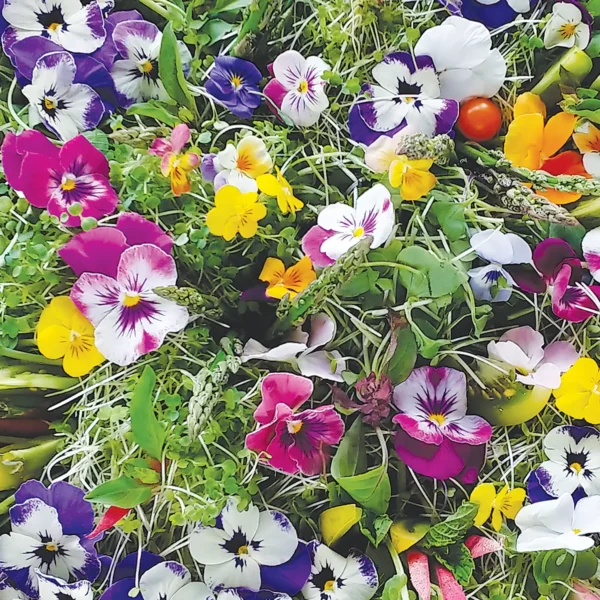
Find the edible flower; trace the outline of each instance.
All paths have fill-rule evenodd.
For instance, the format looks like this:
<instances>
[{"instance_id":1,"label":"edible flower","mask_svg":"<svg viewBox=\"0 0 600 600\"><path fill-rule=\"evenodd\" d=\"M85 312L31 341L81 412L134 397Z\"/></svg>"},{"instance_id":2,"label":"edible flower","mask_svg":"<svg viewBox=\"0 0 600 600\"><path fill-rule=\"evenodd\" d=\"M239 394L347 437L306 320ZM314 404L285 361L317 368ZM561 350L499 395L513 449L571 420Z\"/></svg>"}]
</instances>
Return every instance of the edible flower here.
<instances>
[{"instance_id":1,"label":"edible flower","mask_svg":"<svg viewBox=\"0 0 600 600\"><path fill-rule=\"evenodd\" d=\"M600 424L600 370L595 360L585 357L577 360L573 365L562 377L560 387L553 391L557 408L566 414L576 419L583 419L594 425Z\"/></svg>"},{"instance_id":2,"label":"edible flower","mask_svg":"<svg viewBox=\"0 0 600 600\"><path fill-rule=\"evenodd\" d=\"M552 7L552 14L544 30L544 46L548 49L558 47L571 48L575 46L585 50L590 41L592 30L592 18L589 12L581 3L576 0L563 0L554 3Z\"/></svg>"},{"instance_id":3,"label":"edible flower","mask_svg":"<svg viewBox=\"0 0 600 600\"><path fill-rule=\"evenodd\" d=\"M161 166L161 171L165 177L170 177L171 181L171 187L173 194L177 197L190 191L191 187L190 182L187 174L198 166L200 159L199 155L194 152L181 153L184 147L189 141L191 136L189 127L185 124L179 124L172 131L170 139L159 138L154 141L148 152L153 155L162 157Z\"/></svg>"},{"instance_id":4,"label":"edible flower","mask_svg":"<svg viewBox=\"0 0 600 600\"><path fill-rule=\"evenodd\" d=\"M243 193L236 187L232 185L225 185L219 189L215 195L215 207L209 211L206 217L206 224L211 234L223 237L227 242L235 238L238 233L244 238L250 238L257 234L258 222L266 216L267 212L265 205L258 202L258 195L254 192Z\"/></svg>"},{"instance_id":5,"label":"edible flower","mask_svg":"<svg viewBox=\"0 0 600 600\"><path fill-rule=\"evenodd\" d=\"M401 155L390 165L389 176L390 184L394 187L399 187L402 199L412 201L417 200L427 195L435 186L437 182L435 175L429 172L433 164L433 159L420 159L412 160L408 159L406 155Z\"/></svg>"},{"instance_id":6,"label":"edible flower","mask_svg":"<svg viewBox=\"0 0 600 600\"><path fill-rule=\"evenodd\" d=\"M94 327L78 309L70 298L66 296L59 296L53 298L49 305L43 310L38 323L36 333L36 340L38 348L43 356L50 359L58 359L63 358L63 370L72 377L82 377L106 360L95 346Z\"/></svg>"},{"instance_id":7,"label":"edible flower","mask_svg":"<svg viewBox=\"0 0 600 600\"><path fill-rule=\"evenodd\" d=\"M294 265L286 269L284 264L280 259L268 257L258 278L262 281L267 282L266 295L272 298L281 299L288 294L290 299L298 293L307 288L310 283L316 279L316 275L309 257L305 256Z\"/></svg>"},{"instance_id":8,"label":"edible flower","mask_svg":"<svg viewBox=\"0 0 600 600\"><path fill-rule=\"evenodd\" d=\"M492 526L498 533L501 529L503 516L509 519L514 520L516 516L523 506L526 494L525 488L517 488L512 490L506 485L497 493L495 487L492 483L484 483L477 486L471 494L470 501L480 506L474 522L475 526L481 527L492 516Z\"/></svg>"},{"instance_id":9,"label":"edible flower","mask_svg":"<svg viewBox=\"0 0 600 600\"><path fill-rule=\"evenodd\" d=\"M516 20L520 15L529 12L535 1L531 0L437 0L441 5L447 8L451 14L462 16L468 19L481 23L491 30L501 27Z\"/></svg>"},{"instance_id":10,"label":"edible flower","mask_svg":"<svg viewBox=\"0 0 600 600\"><path fill-rule=\"evenodd\" d=\"M588 121L579 126L573 136L574 142L578 149L583 155L583 164L587 173L596 178L600 178L600 129Z\"/></svg>"},{"instance_id":11,"label":"edible flower","mask_svg":"<svg viewBox=\"0 0 600 600\"><path fill-rule=\"evenodd\" d=\"M304 206L303 202L294 196L292 187L282 174L278 167L275 166L276 176L269 174L260 175L255 179L259 190L266 195L276 197L279 208L282 214L294 214Z\"/></svg>"}]
</instances>

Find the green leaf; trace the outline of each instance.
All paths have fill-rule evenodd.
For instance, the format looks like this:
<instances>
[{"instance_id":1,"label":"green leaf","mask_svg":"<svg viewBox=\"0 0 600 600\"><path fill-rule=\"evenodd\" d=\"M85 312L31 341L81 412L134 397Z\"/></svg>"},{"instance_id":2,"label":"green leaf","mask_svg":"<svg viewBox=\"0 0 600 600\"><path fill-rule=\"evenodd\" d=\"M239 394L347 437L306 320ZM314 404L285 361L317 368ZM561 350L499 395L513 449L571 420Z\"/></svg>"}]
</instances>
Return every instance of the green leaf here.
<instances>
[{"instance_id":1,"label":"green leaf","mask_svg":"<svg viewBox=\"0 0 600 600\"><path fill-rule=\"evenodd\" d=\"M143 103L134 104L127 109L127 114L132 115L136 115L144 117L152 118L171 127L175 127L179 122L178 117L170 112L169 108L163 103L155 100L151 100Z\"/></svg>"},{"instance_id":2,"label":"green leaf","mask_svg":"<svg viewBox=\"0 0 600 600\"><path fill-rule=\"evenodd\" d=\"M90 143L99 150L104 153L108 152L109 148L109 141L108 137L104 132L99 129L93 129L95 130L83 132L83 134Z\"/></svg>"},{"instance_id":3,"label":"green leaf","mask_svg":"<svg viewBox=\"0 0 600 600\"><path fill-rule=\"evenodd\" d=\"M393 522L387 514L380 515L376 515L370 511L366 511L359 522L359 527L363 535L377 548L385 538Z\"/></svg>"},{"instance_id":4,"label":"green leaf","mask_svg":"<svg viewBox=\"0 0 600 600\"><path fill-rule=\"evenodd\" d=\"M465 236L466 232L466 223L464 215L465 208L462 204L451 202L435 202L432 206L430 211L443 231L450 241L455 241Z\"/></svg>"},{"instance_id":5,"label":"green leaf","mask_svg":"<svg viewBox=\"0 0 600 600\"><path fill-rule=\"evenodd\" d=\"M401 600L402 596L402 590L406 587L408 580L406 575L395 575L386 582L382 595L381 600Z\"/></svg>"},{"instance_id":6,"label":"green leaf","mask_svg":"<svg viewBox=\"0 0 600 600\"><path fill-rule=\"evenodd\" d=\"M475 565L469 550L463 542L438 549L433 553L434 557L453 574L459 583L464 587L468 584L474 569Z\"/></svg>"},{"instance_id":7,"label":"green leaf","mask_svg":"<svg viewBox=\"0 0 600 600\"><path fill-rule=\"evenodd\" d=\"M586 233L586 229L581 225L568 226L555 223L551 223L549 226L549 237L554 237L562 239L568 242L575 251L580 255L582 251L582 240Z\"/></svg>"},{"instance_id":8,"label":"green leaf","mask_svg":"<svg viewBox=\"0 0 600 600\"><path fill-rule=\"evenodd\" d=\"M92 502L122 508L133 508L148 501L152 495L152 489L149 487L131 478L122 475L121 477L107 482L97 487L87 494L86 499Z\"/></svg>"},{"instance_id":9,"label":"green leaf","mask_svg":"<svg viewBox=\"0 0 600 600\"><path fill-rule=\"evenodd\" d=\"M371 269L366 269L356 275L339 287L337 292L339 296L347 298L355 297L374 289L379 276L377 272Z\"/></svg>"},{"instance_id":10,"label":"green leaf","mask_svg":"<svg viewBox=\"0 0 600 600\"><path fill-rule=\"evenodd\" d=\"M586 54L592 58L596 58L600 57L600 35L597 31L592 37L589 44L585 50ZM594 0L588 4L595 4L597 7L597 11L599 17L600 15L600 0Z\"/></svg>"},{"instance_id":11,"label":"green leaf","mask_svg":"<svg viewBox=\"0 0 600 600\"><path fill-rule=\"evenodd\" d=\"M436 548L451 545L463 540L468 529L472 527L480 505L469 502L463 502L456 512L445 520L432 526L421 542L422 546L426 548Z\"/></svg>"},{"instance_id":12,"label":"green leaf","mask_svg":"<svg viewBox=\"0 0 600 600\"><path fill-rule=\"evenodd\" d=\"M595 98L597 97L599 92L596 90L589 88L578 88L577 91L577 96L582 99L586 99Z\"/></svg>"},{"instance_id":13,"label":"green leaf","mask_svg":"<svg viewBox=\"0 0 600 600\"><path fill-rule=\"evenodd\" d=\"M153 405L153 392L156 381L156 376L151 366L146 366L135 387L130 405L131 427L134 440L147 454L156 459L161 460L166 434L165 428L155 415Z\"/></svg>"},{"instance_id":14,"label":"green leaf","mask_svg":"<svg viewBox=\"0 0 600 600\"><path fill-rule=\"evenodd\" d=\"M233 11L238 11L247 7L252 3L252 0L217 0L214 7L210 12L214 14Z\"/></svg>"},{"instance_id":15,"label":"green leaf","mask_svg":"<svg viewBox=\"0 0 600 600\"><path fill-rule=\"evenodd\" d=\"M367 465L366 460L366 451L362 421L358 417L346 432L339 445L336 453L332 460L331 471L336 473L338 477L350 477L365 470Z\"/></svg>"},{"instance_id":16,"label":"green leaf","mask_svg":"<svg viewBox=\"0 0 600 600\"><path fill-rule=\"evenodd\" d=\"M202 27L201 32L209 36L211 44L221 40L225 35L229 33L234 29L234 25L221 19L211 19Z\"/></svg>"},{"instance_id":17,"label":"green leaf","mask_svg":"<svg viewBox=\"0 0 600 600\"><path fill-rule=\"evenodd\" d=\"M173 26L170 21L164 28L159 57L159 76L169 96L179 104L186 107L195 112L196 108L194 99L190 93L184 76L178 42L173 30Z\"/></svg>"},{"instance_id":18,"label":"green leaf","mask_svg":"<svg viewBox=\"0 0 600 600\"><path fill-rule=\"evenodd\" d=\"M592 550L577 552L562 549L538 553L534 559L533 570L534 577L540 589L546 589L554 582L568 583L571 578L580 579L589 579L596 573L598 566L598 559Z\"/></svg>"},{"instance_id":19,"label":"green leaf","mask_svg":"<svg viewBox=\"0 0 600 600\"><path fill-rule=\"evenodd\" d=\"M383 363L387 365L385 370L393 385L397 385L406 379L413 369L417 358L417 344L415 336L406 320L397 313L390 311L390 324L392 332L390 344Z\"/></svg>"},{"instance_id":20,"label":"green leaf","mask_svg":"<svg viewBox=\"0 0 600 600\"><path fill-rule=\"evenodd\" d=\"M600 0L588 0L585 4L587 9L593 17L600 16ZM587 49L586 47L586 52L593 58L599 56L599 54L592 54L588 52L589 48L589 44ZM592 38L591 43L593 43L595 38L600 37L596 33Z\"/></svg>"}]
</instances>

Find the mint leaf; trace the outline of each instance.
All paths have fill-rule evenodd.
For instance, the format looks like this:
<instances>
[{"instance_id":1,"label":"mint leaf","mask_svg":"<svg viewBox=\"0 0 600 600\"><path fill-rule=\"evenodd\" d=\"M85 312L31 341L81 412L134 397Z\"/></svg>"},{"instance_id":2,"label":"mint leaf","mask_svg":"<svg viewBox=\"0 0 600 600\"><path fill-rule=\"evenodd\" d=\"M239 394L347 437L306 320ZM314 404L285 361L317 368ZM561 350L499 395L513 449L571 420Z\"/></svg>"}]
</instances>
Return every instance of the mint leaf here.
<instances>
[{"instance_id":1,"label":"mint leaf","mask_svg":"<svg viewBox=\"0 0 600 600\"><path fill-rule=\"evenodd\" d=\"M464 587L468 584L475 566L469 550L463 543L460 543L437 549L433 554L436 559L453 574L459 583Z\"/></svg>"},{"instance_id":2,"label":"mint leaf","mask_svg":"<svg viewBox=\"0 0 600 600\"><path fill-rule=\"evenodd\" d=\"M455 513L443 521L433 526L422 540L421 545L426 548L437 548L451 545L463 540L468 529L472 527L479 508L477 504L469 502L464 502Z\"/></svg>"}]
</instances>

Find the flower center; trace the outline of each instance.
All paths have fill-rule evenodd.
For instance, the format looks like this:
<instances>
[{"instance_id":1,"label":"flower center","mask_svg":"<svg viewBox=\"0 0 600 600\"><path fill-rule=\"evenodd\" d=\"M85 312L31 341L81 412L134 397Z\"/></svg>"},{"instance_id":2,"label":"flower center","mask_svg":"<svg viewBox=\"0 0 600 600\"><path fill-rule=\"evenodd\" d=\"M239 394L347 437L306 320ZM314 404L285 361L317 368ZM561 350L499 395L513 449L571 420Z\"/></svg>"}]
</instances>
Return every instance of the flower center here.
<instances>
[{"instance_id":1,"label":"flower center","mask_svg":"<svg viewBox=\"0 0 600 600\"><path fill-rule=\"evenodd\" d=\"M353 233L353 237L358 238L364 236L364 234L365 232L363 227L358 227Z\"/></svg>"},{"instance_id":2,"label":"flower center","mask_svg":"<svg viewBox=\"0 0 600 600\"><path fill-rule=\"evenodd\" d=\"M237 553L239 555L247 555L249 552L248 547L247 545L243 545L239 547Z\"/></svg>"},{"instance_id":3,"label":"flower center","mask_svg":"<svg viewBox=\"0 0 600 600\"><path fill-rule=\"evenodd\" d=\"M288 423L288 429L289 433L294 434L298 433L302 428L303 426L303 422L299 420L300 421L293 421Z\"/></svg>"},{"instance_id":4,"label":"flower center","mask_svg":"<svg viewBox=\"0 0 600 600\"><path fill-rule=\"evenodd\" d=\"M575 529L573 529L573 533L577 535L579 535L581 533L581 529L577 528Z\"/></svg>"},{"instance_id":5,"label":"flower center","mask_svg":"<svg viewBox=\"0 0 600 600\"><path fill-rule=\"evenodd\" d=\"M517 393L516 389L512 388L507 388L509 389L504 390L504 396L507 398L511 398Z\"/></svg>"},{"instance_id":6,"label":"flower center","mask_svg":"<svg viewBox=\"0 0 600 600\"><path fill-rule=\"evenodd\" d=\"M71 191L75 189L76 187L76 183L75 179L69 177L65 177L62 182L61 185L62 190L67 191Z\"/></svg>"},{"instance_id":7,"label":"flower center","mask_svg":"<svg viewBox=\"0 0 600 600\"><path fill-rule=\"evenodd\" d=\"M52 22L47 28L48 30L53 32L57 30L60 26L61 28L61 23L56 22Z\"/></svg>"},{"instance_id":8,"label":"flower center","mask_svg":"<svg viewBox=\"0 0 600 600\"><path fill-rule=\"evenodd\" d=\"M141 300L141 298L139 294L135 294L127 292L123 300L123 305L127 307L133 307L137 305Z\"/></svg>"},{"instance_id":9,"label":"flower center","mask_svg":"<svg viewBox=\"0 0 600 600\"><path fill-rule=\"evenodd\" d=\"M238 155L236 162L237 169L241 171L247 171L251 169L252 165L252 161L251 157L246 154L242 153L242 154Z\"/></svg>"},{"instance_id":10,"label":"flower center","mask_svg":"<svg viewBox=\"0 0 600 600\"><path fill-rule=\"evenodd\" d=\"M241 77L237 75L233 75L231 78L231 83L235 90L239 89L242 85L243 82Z\"/></svg>"},{"instance_id":11,"label":"flower center","mask_svg":"<svg viewBox=\"0 0 600 600\"><path fill-rule=\"evenodd\" d=\"M445 421L445 416L441 414L431 414L429 417L430 420L438 424L438 425L442 425Z\"/></svg>"},{"instance_id":12,"label":"flower center","mask_svg":"<svg viewBox=\"0 0 600 600\"><path fill-rule=\"evenodd\" d=\"M335 580L329 580L325 582L324 587L324 591L333 591L335 586Z\"/></svg>"},{"instance_id":13,"label":"flower center","mask_svg":"<svg viewBox=\"0 0 600 600\"><path fill-rule=\"evenodd\" d=\"M583 469L583 468L581 464L577 462L574 462L570 464L570 468L576 472L578 475Z\"/></svg>"},{"instance_id":14,"label":"flower center","mask_svg":"<svg viewBox=\"0 0 600 600\"><path fill-rule=\"evenodd\" d=\"M54 99L45 97L43 103L44 101L44 106L47 111L51 111L56 109L57 107L57 103Z\"/></svg>"},{"instance_id":15,"label":"flower center","mask_svg":"<svg viewBox=\"0 0 600 600\"><path fill-rule=\"evenodd\" d=\"M56 544L52 543L45 545L45 550L49 552L57 552L58 550L58 548Z\"/></svg>"},{"instance_id":16,"label":"flower center","mask_svg":"<svg viewBox=\"0 0 600 600\"><path fill-rule=\"evenodd\" d=\"M565 23L560 29L560 34L563 39L567 39L571 37L575 34L576 30L576 25L572 23Z\"/></svg>"},{"instance_id":17,"label":"flower center","mask_svg":"<svg viewBox=\"0 0 600 600\"><path fill-rule=\"evenodd\" d=\"M148 73L152 72L153 68L153 63L149 60L147 60L142 63L139 66L140 71L144 73Z\"/></svg>"},{"instance_id":18,"label":"flower center","mask_svg":"<svg viewBox=\"0 0 600 600\"><path fill-rule=\"evenodd\" d=\"M297 91L301 93L305 93L308 91L309 87L307 80L302 80L298 86Z\"/></svg>"}]
</instances>

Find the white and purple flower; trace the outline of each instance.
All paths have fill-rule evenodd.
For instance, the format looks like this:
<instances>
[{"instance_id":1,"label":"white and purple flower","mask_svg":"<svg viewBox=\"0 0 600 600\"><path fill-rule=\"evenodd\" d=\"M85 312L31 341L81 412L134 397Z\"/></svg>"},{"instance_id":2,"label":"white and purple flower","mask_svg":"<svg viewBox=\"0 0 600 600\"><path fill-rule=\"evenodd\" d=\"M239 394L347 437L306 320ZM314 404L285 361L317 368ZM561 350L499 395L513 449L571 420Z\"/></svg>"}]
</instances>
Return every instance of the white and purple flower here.
<instances>
[{"instance_id":1,"label":"white and purple flower","mask_svg":"<svg viewBox=\"0 0 600 600\"><path fill-rule=\"evenodd\" d=\"M490 30L495 29L512 22L521 14L529 12L534 4L538 4L536 0L437 0L440 4L446 7L451 14L461 16L482 23Z\"/></svg>"},{"instance_id":2,"label":"white and purple flower","mask_svg":"<svg viewBox=\"0 0 600 600\"><path fill-rule=\"evenodd\" d=\"M377 248L385 244L392 234L395 223L395 214L389 190L381 184L377 184L361 195L356 201L356 209L342 203L331 204L320 212L317 221L317 225L312 227L304 237L302 241L303 252L310 257L315 266L327 266L332 264L352 247L368 236L372 236L371 248Z\"/></svg>"},{"instance_id":3,"label":"white and purple flower","mask_svg":"<svg viewBox=\"0 0 600 600\"><path fill-rule=\"evenodd\" d=\"M374 595L379 584L377 571L372 560L363 554L353 553L346 558L336 553L324 544L312 541L309 545L312 562L310 577L302 590L302 594L306 600L370 600Z\"/></svg>"},{"instance_id":4,"label":"white and purple flower","mask_svg":"<svg viewBox=\"0 0 600 600\"><path fill-rule=\"evenodd\" d=\"M93 600L93 591L90 581L81 581L69 584L59 578L41 574L38 570L37 574L39 585L39 594L41 600Z\"/></svg>"},{"instance_id":5,"label":"white and purple flower","mask_svg":"<svg viewBox=\"0 0 600 600\"><path fill-rule=\"evenodd\" d=\"M98 349L107 359L122 366L130 364L146 353L156 350L161 346L167 333L179 331L185 327L189 317L187 309L154 293L153 288L176 285L177 273L173 258L156 246L149 244L140 244L122 251L115 278L99 273L83 273L73 287L70 298L95 327L95 342Z\"/></svg>"},{"instance_id":6,"label":"white and purple flower","mask_svg":"<svg viewBox=\"0 0 600 600\"><path fill-rule=\"evenodd\" d=\"M576 0L561 0L553 4L552 9L552 15L546 25L544 32L544 46L548 49L557 47L570 48L576 46L584 50L589 45L592 32L592 25L593 19L589 12L581 3Z\"/></svg>"}]
</instances>

